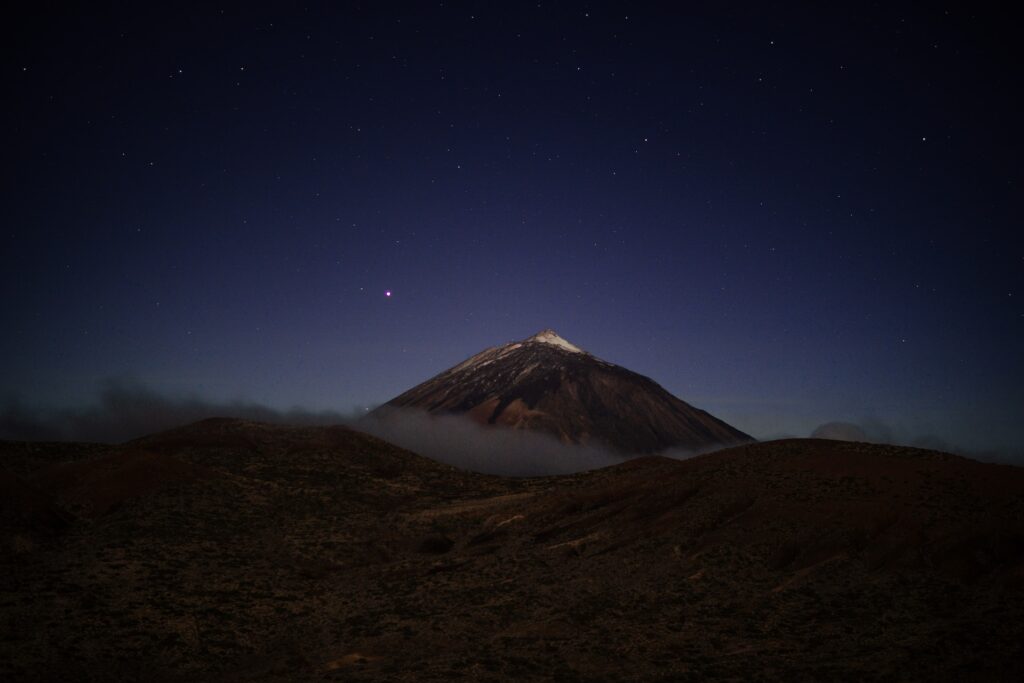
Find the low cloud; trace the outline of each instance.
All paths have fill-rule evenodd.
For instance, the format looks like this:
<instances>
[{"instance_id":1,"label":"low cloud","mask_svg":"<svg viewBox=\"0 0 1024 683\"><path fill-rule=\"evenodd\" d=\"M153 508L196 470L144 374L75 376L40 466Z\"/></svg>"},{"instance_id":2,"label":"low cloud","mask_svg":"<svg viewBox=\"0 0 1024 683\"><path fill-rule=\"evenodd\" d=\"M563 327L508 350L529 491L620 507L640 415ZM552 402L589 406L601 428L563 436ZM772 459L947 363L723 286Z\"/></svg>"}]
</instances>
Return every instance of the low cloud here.
<instances>
[{"instance_id":1,"label":"low cloud","mask_svg":"<svg viewBox=\"0 0 1024 683\"><path fill-rule=\"evenodd\" d=\"M536 476L571 473L622 463L628 457L604 447L566 444L547 434L479 425L461 416L437 416L418 411L394 411L385 419L367 416L365 410L348 413L302 409L279 410L249 401L213 401L193 394L175 396L162 393L133 380L111 379L101 382L95 403L84 407L48 410L36 409L14 399L0 407L0 440L122 442L211 417L233 417L265 422L302 425L347 424L435 460L468 470L510 476ZM910 435L875 418L855 422L827 422L814 429L809 436L818 438L911 446L959 454L985 461L1024 464L1024 453L967 450L931 434ZM683 460L703 453L673 449L661 454Z\"/></svg>"},{"instance_id":2,"label":"low cloud","mask_svg":"<svg viewBox=\"0 0 1024 683\"><path fill-rule=\"evenodd\" d=\"M158 392L134 380L110 379L102 381L95 405L55 410L34 409L17 400L10 400L0 411L0 439L14 440L87 441L117 443L211 417L232 417L269 422L297 424L333 424L350 421L351 417L334 411L312 411L299 408L283 411L246 401L214 402L195 395L172 396Z\"/></svg>"},{"instance_id":3,"label":"low cloud","mask_svg":"<svg viewBox=\"0 0 1024 683\"><path fill-rule=\"evenodd\" d=\"M951 453L986 462L1000 462L1020 465L1024 463L1024 453L995 450L978 450L963 447L932 434L913 434L909 430L896 428L878 419L866 419L856 423L836 421L822 424L811 432L810 437L815 438L906 446Z\"/></svg>"},{"instance_id":4,"label":"low cloud","mask_svg":"<svg viewBox=\"0 0 1024 683\"><path fill-rule=\"evenodd\" d=\"M395 410L382 417L368 416L351 424L355 428L367 432L432 459L472 471L509 476L536 476L573 473L622 463L627 457L602 447L566 444L547 434L507 428L480 425L462 416L448 415L434 415L414 410Z\"/></svg>"},{"instance_id":5,"label":"low cloud","mask_svg":"<svg viewBox=\"0 0 1024 683\"><path fill-rule=\"evenodd\" d=\"M212 417L230 417L273 423L306 425L343 424L377 436L427 457L468 470L510 476L535 476L571 473L621 463L625 457L605 448L565 444L547 434L502 428L484 427L460 416L433 416L417 411L395 411L386 419L367 417L365 409L346 414L335 411L316 411L299 408L279 410L249 401L216 402L194 395L174 396L162 393L133 380L111 379L102 382L94 404L76 408L51 410L35 409L17 400L8 401L0 410L0 440L79 441L118 443ZM691 456L680 452L672 457Z\"/></svg>"},{"instance_id":6,"label":"low cloud","mask_svg":"<svg viewBox=\"0 0 1024 683\"><path fill-rule=\"evenodd\" d=\"M698 456L707 454L733 447L742 445L749 442L743 442L730 446L716 445L703 448L696 450L689 450L681 448L671 448L656 454L657 455L678 460L687 460Z\"/></svg>"},{"instance_id":7,"label":"low cloud","mask_svg":"<svg viewBox=\"0 0 1024 683\"><path fill-rule=\"evenodd\" d=\"M865 442L869 441L866 433L858 426L854 424L846 422L830 422L819 426L810 434L810 438L849 441Z\"/></svg>"},{"instance_id":8,"label":"low cloud","mask_svg":"<svg viewBox=\"0 0 1024 683\"><path fill-rule=\"evenodd\" d=\"M822 424L812 431L810 437L815 438L885 444L912 446L937 450L948 450L953 447L942 439L930 434L911 436L901 435L903 430L895 429L889 425L877 419L866 419L856 423L836 421Z\"/></svg>"}]
</instances>

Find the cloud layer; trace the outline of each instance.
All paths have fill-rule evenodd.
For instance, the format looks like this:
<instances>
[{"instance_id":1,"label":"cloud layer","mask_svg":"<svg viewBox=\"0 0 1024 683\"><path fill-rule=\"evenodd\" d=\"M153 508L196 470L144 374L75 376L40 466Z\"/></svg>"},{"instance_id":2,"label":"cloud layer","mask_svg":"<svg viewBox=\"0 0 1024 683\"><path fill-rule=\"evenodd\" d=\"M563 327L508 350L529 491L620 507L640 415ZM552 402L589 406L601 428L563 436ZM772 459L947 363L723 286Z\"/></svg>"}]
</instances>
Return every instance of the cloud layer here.
<instances>
[{"instance_id":1,"label":"cloud layer","mask_svg":"<svg viewBox=\"0 0 1024 683\"><path fill-rule=\"evenodd\" d=\"M135 381L110 379L102 382L95 405L78 408L49 411L31 409L18 401L9 401L0 411L0 440L121 442L211 417L232 417L283 424L347 424L430 458L462 468L486 473L515 476L533 476L571 473L623 462L623 457L603 448L568 445L544 434L481 426L457 416L431 416L419 411L395 411L387 420L365 417L365 410L352 414L329 411L312 411L299 408L283 411L246 401L216 402L194 395L168 396Z\"/></svg>"},{"instance_id":2,"label":"cloud layer","mask_svg":"<svg viewBox=\"0 0 1024 683\"><path fill-rule=\"evenodd\" d=\"M394 411L384 418L367 417L356 422L352 426L435 460L473 471L510 476L534 476L571 473L622 463L625 457L610 450L596 446L582 446L562 443L558 439L543 433L479 425L461 416L434 416L421 411Z\"/></svg>"},{"instance_id":3,"label":"cloud layer","mask_svg":"<svg viewBox=\"0 0 1024 683\"><path fill-rule=\"evenodd\" d=\"M1000 462L1020 465L1024 465L1024 454L1006 451L986 450L975 450L951 443L933 434L916 434L895 428L878 419L866 419L856 423L835 421L822 424L812 431L810 437L815 438L908 446L951 453L987 462Z\"/></svg>"},{"instance_id":4,"label":"cloud layer","mask_svg":"<svg viewBox=\"0 0 1024 683\"><path fill-rule=\"evenodd\" d=\"M48 411L31 408L13 399L0 408L0 440L121 442L211 417L231 417L285 424L345 424L373 434L425 456L465 469L500 475L527 476L571 473L615 464L623 461L623 455L602 447L565 444L547 434L481 426L458 416L433 416L417 411L395 411L386 419L365 417L365 410L347 414L335 411L278 410L249 401L216 402L196 395L172 396L158 392L134 380L110 379L101 383L94 405ZM1023 454L990 451L980 452L960 448L932 435L909 436L875 418L856 422L826 422L812 431L810 437L912 446L956 453L981 460L1024 464ZM669 451L662 455L683 459L697 454L685 451Z\"/></svg>"},{"instance_id":5,"label":"cloud layer","mask_svg":"<svg viewBox=\"0 0 1024 683\"><path fill-rule=\"evenodd\" d=\"M162 394L133 380L109 379L100 384L96 405L49 411L29 408L19 401L11 400L0 410L0 439L27 440L121 442L210 417L220 416L294 424L330 424L350 421L351 416L331 411L310 411L299 408L281 411L248 401L214 402L195 395L173 396Z\"/></svg>"}]
</instances>

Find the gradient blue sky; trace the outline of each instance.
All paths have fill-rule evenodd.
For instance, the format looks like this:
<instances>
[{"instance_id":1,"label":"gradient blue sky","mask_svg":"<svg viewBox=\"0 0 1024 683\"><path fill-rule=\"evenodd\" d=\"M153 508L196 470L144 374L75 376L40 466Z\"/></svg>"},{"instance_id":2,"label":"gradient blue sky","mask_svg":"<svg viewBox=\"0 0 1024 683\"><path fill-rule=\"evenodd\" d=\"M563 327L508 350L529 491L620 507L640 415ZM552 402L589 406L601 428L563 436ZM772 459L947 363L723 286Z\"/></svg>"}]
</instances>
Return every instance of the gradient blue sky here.
<instances>
[{"instance_id":1,"label":"gradient blue sky","mask_svg":"<svg viewBox=\"0 0 1024 683\"><path fill-rule=\"evenodd\" d=\"M8 94L0 349L0 397L42 407L88 404L104 378L130 376L161 392L343 411L379 403L477 351L550 327L596 355L652 377L670 391L754 435L805 434L826 421L878 419L907 437L929 433L967 448L1024 448L1024 260L1020 232L1019 51L1003 16L949 5L836 8L707 3L676 10L625 3L372 3L359 7L125 7L52 11L44 7L7 25L3 79Z\"/></svg>"}]
</instances>

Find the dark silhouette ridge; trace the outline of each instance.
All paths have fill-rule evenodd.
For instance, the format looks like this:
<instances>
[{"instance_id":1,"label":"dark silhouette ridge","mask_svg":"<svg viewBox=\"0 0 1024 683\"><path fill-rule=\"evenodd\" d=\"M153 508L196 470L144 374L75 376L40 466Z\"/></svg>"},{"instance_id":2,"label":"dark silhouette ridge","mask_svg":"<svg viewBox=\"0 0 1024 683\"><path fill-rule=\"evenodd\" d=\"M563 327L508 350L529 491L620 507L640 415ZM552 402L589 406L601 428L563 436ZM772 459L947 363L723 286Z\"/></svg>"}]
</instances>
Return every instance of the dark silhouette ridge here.
<instances>
[{"instance_id":1,"label":"dark silhouette ridge","mask_svg":"<svg viewBox=\"0 0 1024 683\"><path fill-rule=\"evenodd\" d=\"M134 680L156 670L166 680L448 680L461 672L485 680L881 680L1018 680L1024 635L1024 470L921 449L823 440L793 440L748 444L681 461L652 455L580 474L509 479L457 470L345 427L293 427L224 419L204 421L120 445L0 442L0 489L0 560L5 636L0 641L0 679Z\"/></svg>"}]
</instances>

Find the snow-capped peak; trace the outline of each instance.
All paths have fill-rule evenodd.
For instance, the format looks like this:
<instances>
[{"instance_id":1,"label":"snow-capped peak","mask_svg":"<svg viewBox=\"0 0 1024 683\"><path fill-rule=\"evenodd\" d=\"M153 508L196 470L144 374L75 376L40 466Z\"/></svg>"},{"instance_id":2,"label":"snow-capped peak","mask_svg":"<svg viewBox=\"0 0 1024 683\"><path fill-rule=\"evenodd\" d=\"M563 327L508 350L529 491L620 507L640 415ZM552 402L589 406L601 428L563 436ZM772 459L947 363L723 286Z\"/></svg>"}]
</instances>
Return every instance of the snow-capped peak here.
<instances>
[{"instance_id":1,"label":"snow-capped peak","mask_svg":"<svg viewBox=\"0 0 1024 683\"><path fill-rule=\"evenodd\" d=\"M582 350L558 335L553 329L546 329L525 340L527 342L538 342L553 345L574 353L586 353Z\"/></svg>"}]
</instances>

